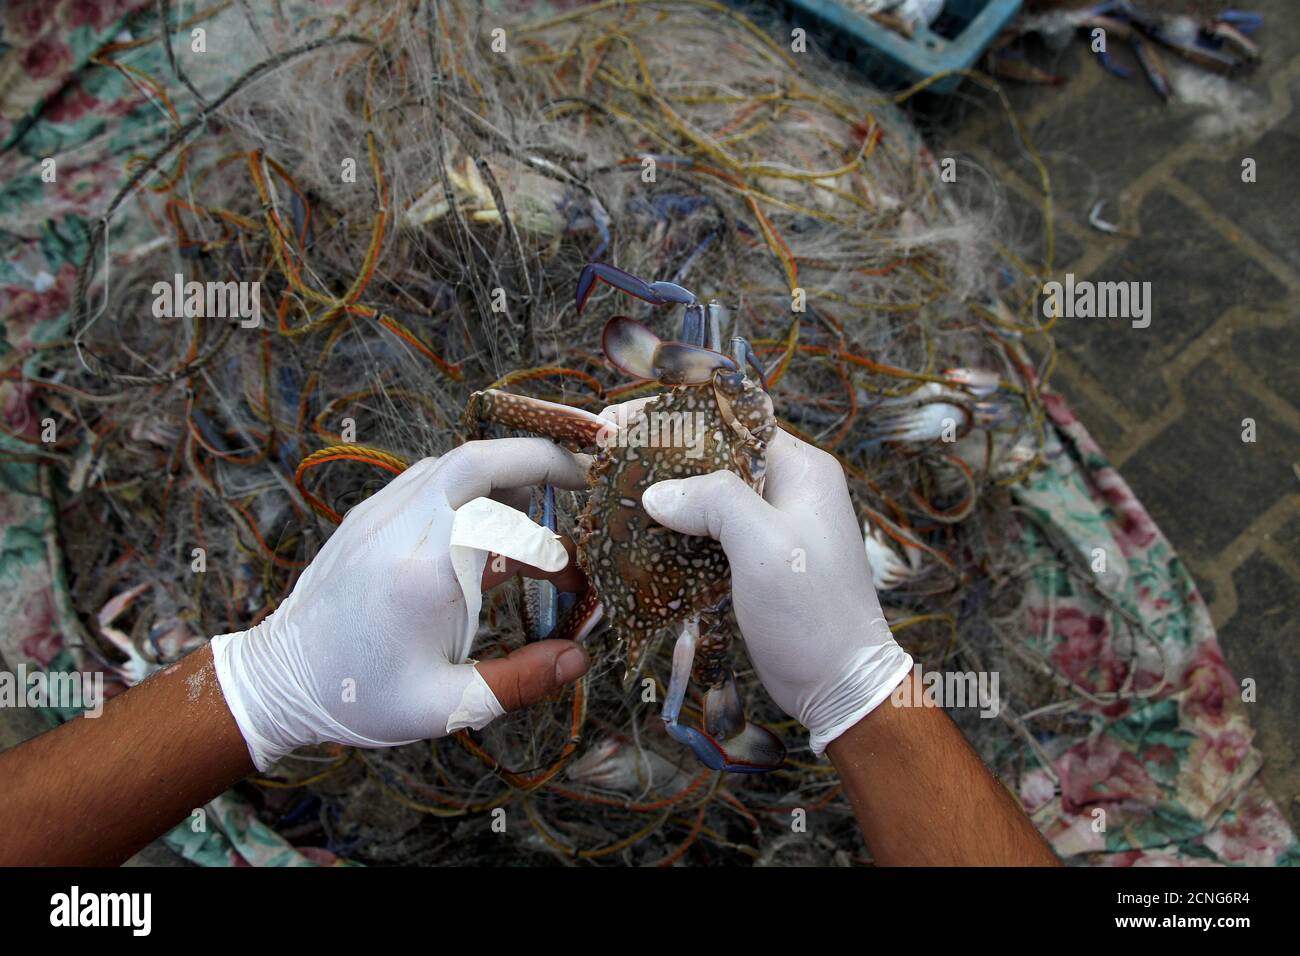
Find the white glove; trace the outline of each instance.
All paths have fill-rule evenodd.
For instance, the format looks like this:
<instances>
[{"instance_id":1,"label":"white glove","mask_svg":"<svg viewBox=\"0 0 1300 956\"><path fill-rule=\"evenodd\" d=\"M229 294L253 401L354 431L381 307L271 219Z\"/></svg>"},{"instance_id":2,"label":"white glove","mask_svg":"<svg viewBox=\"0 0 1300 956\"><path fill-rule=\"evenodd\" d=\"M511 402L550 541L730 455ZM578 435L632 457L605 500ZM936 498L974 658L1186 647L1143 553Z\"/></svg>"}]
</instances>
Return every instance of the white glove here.
<instances>
[{"instance_id":1,"label":"white glove","mask_svg":"<svg viewBox=\"0 0 1300 956\"><path fill-rule=\"evenodd\" d=\"M211 643L220 686L258 769L264 771L296 747L327 741L373 748L442 736L465 727L479 728L506 711L540 700L587 670L589 660L579 646L566 640L530 644L504 659L475 664L465 662L476 631L485 561L490 550L549 572L564 567L569 558L558 538L523 515L483 496L519 499L505 490L546 483L569 489L585 488L585 461L541 438L470 442L439 458L419 461L379 492L352 509L297 582L287 601L261 623L246 631L214 637Z\"/></svg>"},{"instance_id":2,"label":"white glove","mask_svg":"<svg viewBox=\"0 0 1300 956\"><path fill-rule=\"evenodd\" d=\"M816 754L882 703L912 669L912 659L893 639L875 593L859 524L840 465L833 457L779 430L768 446L765 497L760 497L735 474L724 472L656 483L642 495L647 512L663 525L683 533L709 536L720 542L730 561L735 614L750 658L763 685L778 706L809 729L811 749Z\"/></svg>"}]
</instances>

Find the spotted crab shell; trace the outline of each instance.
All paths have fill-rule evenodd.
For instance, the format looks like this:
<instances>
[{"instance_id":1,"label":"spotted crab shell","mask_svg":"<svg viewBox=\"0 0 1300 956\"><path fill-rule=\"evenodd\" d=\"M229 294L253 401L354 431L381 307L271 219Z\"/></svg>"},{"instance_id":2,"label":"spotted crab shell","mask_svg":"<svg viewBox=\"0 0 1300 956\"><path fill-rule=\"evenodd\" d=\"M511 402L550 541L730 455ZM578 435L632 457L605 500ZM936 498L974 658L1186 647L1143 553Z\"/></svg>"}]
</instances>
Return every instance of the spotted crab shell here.
<instances>
[{"instance_id":1,"label":"spotted crab shell","mask_svg":"<svg viewBox=\"0 0 1300 956\"><path fill-rule=\"evenodd\" d=\"M721 546L709 538L679 534L656 523L642 507L641 494L654 482L726 470L734 472L760 491L764 462L763 443L744 436L726 423L711 385L678 387L647 403L597 457L588 476L592 489L586 509L578 519L577 539L579 561L600 598L606 619L615 636L626 643L628 672L635 670L646 648L655 638L718 604L730 591L730 568ZM775 427L768 400L766 420L750 424Z\"/></svg>"}]
</instances>

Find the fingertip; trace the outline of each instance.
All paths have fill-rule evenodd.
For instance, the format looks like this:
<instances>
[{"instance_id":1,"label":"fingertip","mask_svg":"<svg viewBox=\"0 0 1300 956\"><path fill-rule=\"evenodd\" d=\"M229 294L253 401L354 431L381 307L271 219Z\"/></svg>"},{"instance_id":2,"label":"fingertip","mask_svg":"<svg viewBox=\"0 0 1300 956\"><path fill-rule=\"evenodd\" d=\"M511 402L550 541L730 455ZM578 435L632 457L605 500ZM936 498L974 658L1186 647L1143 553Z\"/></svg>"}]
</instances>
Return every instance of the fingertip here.
<instances>
[{"instance_id":1,"label":"fingertip","mask_svg":"<svg viewBox=\"0 0 1300 956\"><path fill-rule=\"evenodd\" d=\"M525 645L505 657L480 662L475 666L506 712L514 711L545 699L561 687L581 677L591 666L584 650L574 642L559 640L545 640Z\"/></svg>"},{"instance_id":2,"label":"fingertip","mask_svg":"<svg viewBox=\"0 0 1300 956\"><path fill-rule=\"evenodd\" d=\"M655 520L662 522L662 516L677 488L681 483L681 479L666 479L652 485L642 493L642 504Z\"/></svg>"},{"instance_id":3,"label":"fingertip","mask_svg":"<svg viewBox=\"0 0 1300 956\"><path fill-rule=\"evenodd\" d=\"M587 672L590 667L590 659L581 646L572 642L556 642L570 644L570 646L561 651L555 660L555 679L558 685L565 685L577 679Z\"/></svg>"}]
</instances>

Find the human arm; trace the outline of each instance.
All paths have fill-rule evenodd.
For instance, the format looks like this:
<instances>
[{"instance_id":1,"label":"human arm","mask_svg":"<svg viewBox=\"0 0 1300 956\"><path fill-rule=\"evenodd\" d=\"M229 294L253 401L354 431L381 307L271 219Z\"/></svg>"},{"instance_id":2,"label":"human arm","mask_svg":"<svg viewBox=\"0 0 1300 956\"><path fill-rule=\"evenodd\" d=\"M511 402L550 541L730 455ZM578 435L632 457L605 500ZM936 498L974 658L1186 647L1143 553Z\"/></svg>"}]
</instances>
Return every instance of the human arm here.
<instances>
[{"instance_id":1,"label":"human arm","mask_svg":"<svg viewBox=\"0 0 1300 956\"><path fill-rule=\"evenodd\" d=\"M1055 859L1022 810L982 763L951 720L937 708L896 706L890 696L903 680L912 680L912 660L892 638L873 586L857 517L839 463L831 456L781 431L768 446L765 497L759 498L738 476L725 472L657 483L642 499L652 518L677 531L710 536L722 544L731 565L735 612L749 657L767 691L781 708L808 728L813 751L829 751L876 859L883 864L1016 865L1055 863Z\"/></svg>"},{"instance_id":2,"label":"human arm","mask_svg":"<svg viewBox=\"0 0 1300 956\"><path fill-rule=\"evenodd\" d=\"M1009 791L986 768L954 723L940 707L894 706L891 699L828 744L827 749L876 861L888 865L975 866L1056 866L1060 863ZM912 683L910 699L919 702L926 690L912 673L903 680Z\"/></svg>"},{"instance_id":3,"label":"human arm","mask_svg":"<svg viewBox=\"0 0 1300 956\"><path fill-rule=\"evenodd\" d=\"M577 644L542 640L504 658L475 664L464 659L475 626L449 550L455 511L476 497L514 498L513 489L546 482L573 489L584 484L582 461L540 438L468 443L441 458L418 463L348 515L275 613L249 630L223 636L109 702L99 718L79 718L0 755L0 864L117 864L256 768L264 770L296 747L328 741L364 746L384 746L446 734L462 726L480 727L501 713L542 699L587 670L588 660ZM572 573L559 542L542 540L540 549L518 553L547 555L547 571L512 562L494 570L483 555L471 567L486 588L516 571L559 577Z\"/></svg>"},{"instance_id":4,"label":"human arm","mask_svg":"<svg viewBox=\"0 0 1300 956\"><path fill-rule=\"evenodd\" d=\"M211 649L206 645L165 670L109 701L99 717L83 716L0 754L0 865L116 865L254 770L249 751L226 705L213 669Z\"/></svg>"}]
</instances>

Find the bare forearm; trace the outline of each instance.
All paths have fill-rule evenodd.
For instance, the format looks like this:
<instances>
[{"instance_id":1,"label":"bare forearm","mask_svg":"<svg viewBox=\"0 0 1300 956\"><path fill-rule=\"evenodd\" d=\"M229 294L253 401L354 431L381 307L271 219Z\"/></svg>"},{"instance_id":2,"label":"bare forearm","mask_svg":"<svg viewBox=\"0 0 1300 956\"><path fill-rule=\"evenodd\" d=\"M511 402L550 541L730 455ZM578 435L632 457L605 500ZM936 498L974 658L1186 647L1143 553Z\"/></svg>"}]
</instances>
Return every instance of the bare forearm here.
<instances>
[{"instance_id":1,"label":"bare forearm","mask_svg":"<svg viewBox=\"0 0 1300 956\"><path fill-rule=\"evenodd\" d=\"M948 716L940 708L898 707L889 700L829 745L828 752L837 769L875 859L883 865L982 865L995 866L1060 865L1014 798L987 769ZM923 687L914 686L912 700L922 700Z\"/></svg>"},{"instance_id":2,"label":"bare forearm","mask_svg":"<svg viewBox=\"0 0 1300 956\"><path fill-rule=\"evenodd\" d=\"M222 695L207 646L108 703L100 718L79 718L0 755L0 865L117 865L253 770L247 748Z\"/></svg>"}]
</instances>

